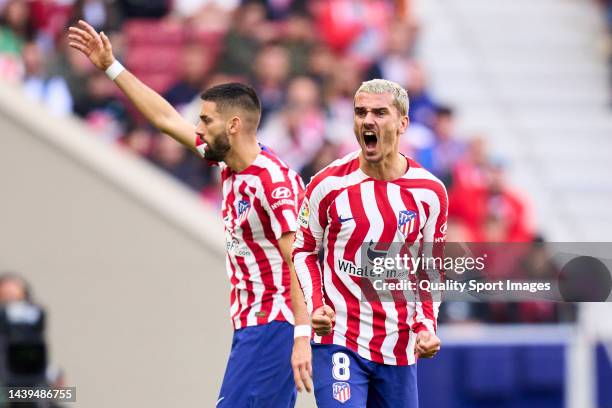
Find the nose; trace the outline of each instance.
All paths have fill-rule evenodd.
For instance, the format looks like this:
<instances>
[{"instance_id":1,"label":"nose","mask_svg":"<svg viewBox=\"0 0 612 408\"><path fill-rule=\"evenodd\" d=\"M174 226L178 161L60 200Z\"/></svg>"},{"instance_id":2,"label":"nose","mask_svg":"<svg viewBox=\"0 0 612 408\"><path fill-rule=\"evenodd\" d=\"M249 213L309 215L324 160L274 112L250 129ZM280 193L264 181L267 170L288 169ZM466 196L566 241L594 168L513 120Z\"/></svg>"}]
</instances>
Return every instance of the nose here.
<instances>
[{"instance_id":1,"label":"nose","mask_svg":"<svg viewBox=\"0 0 612 408\"><path fill-rule=\"evenodd\" d=\"M196 129L195 131L198 136L203 139L204 135L204 127L202 122L200 121L199 121L196 127Z\"/></svg>"},{"instance_id":2,"label":"nose","mask_svg":"<svg viewBox=\"0 0 612 408\"><path fill-rule=\"evenodd\" d=\"M374 113L370 111L367 111L364 118L364 126L369 127L373 126L375 122L374 120L375 118Z\"/></svg>"}]
</instances>

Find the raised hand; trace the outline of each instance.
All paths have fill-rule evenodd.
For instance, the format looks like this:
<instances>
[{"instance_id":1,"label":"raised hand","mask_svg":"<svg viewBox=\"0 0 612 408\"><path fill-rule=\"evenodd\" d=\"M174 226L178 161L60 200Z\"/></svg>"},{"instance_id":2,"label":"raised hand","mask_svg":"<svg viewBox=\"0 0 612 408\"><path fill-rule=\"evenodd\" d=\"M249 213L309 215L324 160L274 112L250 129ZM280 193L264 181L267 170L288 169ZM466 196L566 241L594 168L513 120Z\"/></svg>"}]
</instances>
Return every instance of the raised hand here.
<instances>
[{"instance_id":1,"label":"raised hand","mask_svg":"<svg viewBox=\"0 0 612 408\"><path fill-rule=\"evenodd\" d=\"M103 31L99 35L92 26L82 20L78 20L79 27L69 27L69 33L68 37L70 41L69 46L80 51L87 56L94 65L101 70L106 70L115 60L112 51L112 47L110 41Z\"/></svg>"}]
</instances>

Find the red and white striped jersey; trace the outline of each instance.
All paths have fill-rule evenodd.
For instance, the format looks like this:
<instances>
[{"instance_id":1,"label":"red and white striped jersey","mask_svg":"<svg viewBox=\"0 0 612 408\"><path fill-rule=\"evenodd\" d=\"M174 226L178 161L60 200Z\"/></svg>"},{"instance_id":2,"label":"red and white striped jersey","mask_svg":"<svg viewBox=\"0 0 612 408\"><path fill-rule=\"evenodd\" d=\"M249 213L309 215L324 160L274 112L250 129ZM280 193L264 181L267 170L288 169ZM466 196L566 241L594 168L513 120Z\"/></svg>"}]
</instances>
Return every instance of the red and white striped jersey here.
<instances>
[{"instance_id":1,"label":"red and white striped jersey","mask_svg":"<svg viewBox=\"0 0 612 408\"><path fill-rule=\"evenodd\" d=\"M415 351L416 333L425 330L435 332L439 303L420 293L410 301L393 295L392 300L381 302L378 296L364 295L358 274L350 273L360 267L362 244L372 242L394 242L411 243L438 242L441 247L445 238L447 210L447 196L445 187L437 178L408 157L408 170L401 178L391 181L376 180L366 175L359 167L359 150L334 162L313 177L307 188L298 218L299 227L294 245L293 256L295 266L310 312L326 304L335 310L336 318L332 334L323 337L315 336L314 342L345 346L365 358L375 362L393 365L410 365L416 362ZM321 247L324 253L322 270L318 260Z\"/></svg>"},{"instance_id":2,"label":"red and white striped jersey","mask_svg":"<svg viewBox=\"0 0 612 408\"><path fill-rule=\"evenodd\" d=\"M236 173L224 164L220 162L223 195L222 210L226 240L226 266L231 285L230 304L230 315L235 329L268 323L275 320L294 322L290 299L290 274L289 269L281 254L278 241L282 234L296 230L296 223L298 203L304 191L304 185L300 176L264 147L253 163L243 171Z\"/></svg>"}]
</instances>

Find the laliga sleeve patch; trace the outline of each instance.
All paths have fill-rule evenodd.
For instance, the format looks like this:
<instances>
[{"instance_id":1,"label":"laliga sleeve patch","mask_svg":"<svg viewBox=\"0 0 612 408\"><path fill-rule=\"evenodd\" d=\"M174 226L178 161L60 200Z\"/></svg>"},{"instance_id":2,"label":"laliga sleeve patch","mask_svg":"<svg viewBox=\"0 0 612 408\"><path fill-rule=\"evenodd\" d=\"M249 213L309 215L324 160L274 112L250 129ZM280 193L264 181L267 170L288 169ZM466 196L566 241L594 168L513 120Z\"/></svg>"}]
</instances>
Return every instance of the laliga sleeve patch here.
<instances>
[{"instance_id":1,"label":"laliga sleeve patch","mask_svg":"<svg viewBox=\"0 0 612 408\"><path fill-rule=\"evenodd\" d=\"M303 228L308 228L309 224L310 211L309 208L309 203L307 198L304 198L304 199L301 206L298 218L298 224Z\"/></svg>"}]
</instances>

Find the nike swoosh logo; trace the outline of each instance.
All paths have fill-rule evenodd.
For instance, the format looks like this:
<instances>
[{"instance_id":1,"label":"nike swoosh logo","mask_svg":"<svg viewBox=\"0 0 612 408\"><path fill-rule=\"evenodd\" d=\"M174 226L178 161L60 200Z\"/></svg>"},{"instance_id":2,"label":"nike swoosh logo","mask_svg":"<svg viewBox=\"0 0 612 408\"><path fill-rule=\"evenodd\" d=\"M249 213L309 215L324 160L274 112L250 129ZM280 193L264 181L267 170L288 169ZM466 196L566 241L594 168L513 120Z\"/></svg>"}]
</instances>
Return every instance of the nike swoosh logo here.
<instances>
[{"instance_id":1,"label":"nike swoosh logo","mask_svg":"<svg viewBox=\"0 0 612 408\"><path fill-rule=\"evenodd\" d=\"M218 404L226 397L222 397L218 399L216 403L215 407L219 405Z\"/></svg>"},{"instance_id":2,"label":"nike swoosh logo","mask_svg":"<svg viewBox=\"0 0 612 408\"><path fill-rule=\"evenodd\" d=\"M353 217L343 218L340 216L339 215L338 221L341 223L345 223L343 222L349 221L353 219Z\"/></svg>"}]
</instances>

